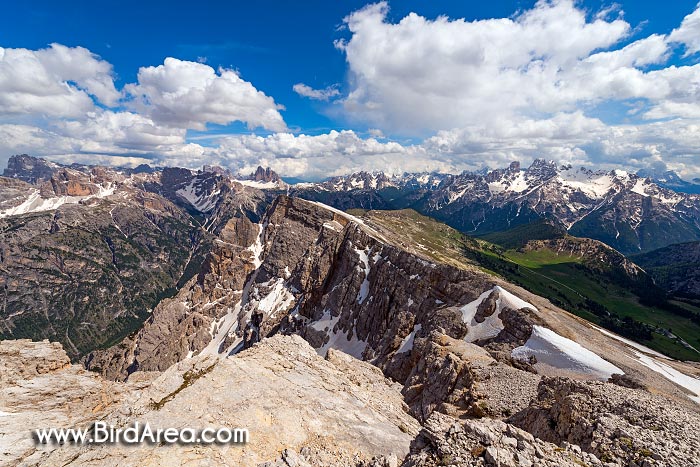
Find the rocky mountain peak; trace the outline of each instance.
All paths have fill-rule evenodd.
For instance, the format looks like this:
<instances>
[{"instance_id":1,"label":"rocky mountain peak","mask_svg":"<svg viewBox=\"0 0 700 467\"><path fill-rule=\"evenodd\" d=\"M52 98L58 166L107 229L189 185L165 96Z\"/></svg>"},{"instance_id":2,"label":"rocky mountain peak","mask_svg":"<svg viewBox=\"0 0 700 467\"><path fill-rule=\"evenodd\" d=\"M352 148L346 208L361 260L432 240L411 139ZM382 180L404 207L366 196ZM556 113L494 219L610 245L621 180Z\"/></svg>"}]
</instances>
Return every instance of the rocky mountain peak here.
<instances>
[{"instance_id":1,"label":"rocky mountain peak","mask_svg":"<svg viewBox=\"0 0 700 467\"><path fill-rule=\"evenodd\" d=\"M551 178L558 174L558 167L556 162L552 160L548 160L540 158L536 158L530 165L527 170L528 175L543 180Z\"/></svg>"},{"instance_id":2,"label":"rocky mountain peak","mask_svg":"<svg viewBox=\"0 0 700 467\"><path fill-rule=\"evenodd\" d=\"M129 170L128 172L133 174L150 173L154 172L156 170L148 164L139 164L139 165Z\"/></svg>"},{"instance_id":3,"label":"rocky mountain peak","mask_svg":"<svg viewBox=\"0 0 700 467\"><path fill-rule=\"evenodd\" d=\"M268 167L264 169L262 166L258 166L255 172L251 175L251 179L254 181L269 183L267 182L277 182L281 180L278 174Z\"/></svg>"},{"instance_id":4,"label":"rocky mountain peak","mask_svg":"<svg viewBox=\"0 0 700 467\"><path fill-rule=\"evenodd\" d=\"M214 165L204 165L202 169L202 172L207 173L212 173L224 176L229 176L230 178L231 174L230 170L220 166Z\"/></svg>"},{"instance_id":5,"label":"rocky mountain peak","mask_svg":"<svg viewBox=\"0 0 700 467\"><path fill-rule=\"evenodd\" d=\"M161 173L161 183L164 187L176 189L189 182L193 175L192 171L186 168L172 167L165 167Z\"/></svg>"},{"instance_id":6,"label":"rocky mountain peak","mask_svg":"<svg viewBox=\"0 0 700 467\"><path fill-rule=\"evenodd\" d=\"M44 159L33 157L25 154L13 155L8 161L8 165L3 174L5 177L16 178L32 184L48 180L52 177L57 165Z\"/></svg>"}]
</instances>

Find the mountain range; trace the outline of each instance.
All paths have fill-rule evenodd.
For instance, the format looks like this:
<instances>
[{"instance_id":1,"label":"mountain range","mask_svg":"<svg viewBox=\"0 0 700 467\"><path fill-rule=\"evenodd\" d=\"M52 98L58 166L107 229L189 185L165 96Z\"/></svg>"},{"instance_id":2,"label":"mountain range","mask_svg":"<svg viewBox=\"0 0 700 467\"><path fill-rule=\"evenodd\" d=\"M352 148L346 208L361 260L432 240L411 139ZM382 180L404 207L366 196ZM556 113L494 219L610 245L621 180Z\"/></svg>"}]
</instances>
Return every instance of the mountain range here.
<instances>
[{"instance_id":1,"label":"mountain range","mask_svg":"<svg viewBox=\"0 0 700 467\"><path fill-rule=\"evenodd\" d=\"M684 432L699 420L700 388L700 309L692 292L681 296L674 282L664 282L623 254L686 240L697 232L697 196L673 192L632 174L574 169L539 160L523 171L518 164L484 174L355 174L318 183L289 185L267 168L241 177L218 167L125 169L75 165L65 166L26 156L14 156L0 181L0 284L4 293L0 320L0 440L12 447L0 453L9 465L40 462L115 465L159 465L163 453L150 446L137 449L29 444L12 433L41 425L47 417L62 423L82 423L99 418L123 424L135 415L159 424L180 423L185 418L251 425L253 442L243 450L173 446L177 459L200 465L217 461L234 465L432 466L437 465L657 465L683 465L700 457L700 439ZM649 232L673 228L683 231L656 239ZM70 399L73 409L65 413L52 403ZM610 226L622 230L616 238L602 235Z\"/></svg>"},{"instance_id":2,"label":"mountain range","mask_svg":"<svg viewBox=\"0 0 700 467\"><path fill-rule=\"evenodd\" d=\"M670 189L679 192L694 194L700 193L700 178L695 178L691 181L683 180L675 171L667 170L640 169L637 173L638 176L651 179L655 183L661 187Z\"/></svg>"},{"instance_id":3,"label":"mountain range","mask_svg":"<svg viewBox=\"0 0 700 467\"><path fill-rule=\"evenodd\" d=\"M388 176L382 173L357 173L344 177L336 177L320 183L294 185L290 193L296 196L321 201L339 208L392 209L411 208L442 221L463 232L476 236L497 232L544 217L553 219L564 225L569 233L576 236L597 239L625 254L647 251L672 244L700 239L700 195L677 192L661 186L646 178L620 170L595 171L538 159L524 170L516 161L507 168L483 173L464 173L457 175L423 174L406 174L399 176Z\"/></svg>"}]
</instances>

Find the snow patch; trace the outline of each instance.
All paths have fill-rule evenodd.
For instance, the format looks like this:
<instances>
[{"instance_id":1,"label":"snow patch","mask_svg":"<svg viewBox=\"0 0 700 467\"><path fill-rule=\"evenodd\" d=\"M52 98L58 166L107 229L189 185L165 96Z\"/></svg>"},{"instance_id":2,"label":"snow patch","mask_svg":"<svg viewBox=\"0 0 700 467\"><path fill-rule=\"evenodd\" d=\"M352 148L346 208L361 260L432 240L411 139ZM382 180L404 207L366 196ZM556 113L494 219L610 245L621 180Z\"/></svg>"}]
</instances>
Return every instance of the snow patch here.
<instances>
[{"instance_id":1,"label":"snow patch","mask_svg":"<svg viewBox=\"0 0 700 467\"><path fill-rule=\"evenodd\" d=\"M523 308L528 308L537 311L537 308L516 296L499 286L495 286L481 294L477 299L461 307L462 316L463 322L469 326L469 330L465 340L469 342L496 337L504 327L500 317L501 311L506 307L516 310ZM491 295L494 291L498 291L499 297L496 302L496 310L482 322L480 323L475 320L475 316L481 303Z\"/></svg>"},{"instance_id":2,"label":"snow patch","mask_svg":"<svg viewBox=\"0 0 700 467\"><path fill-rule=\"evenodd\" d=\"M666 359L670 359L670 358L656 351L638 343L620 336L601 328L597 326L592 325L590 326L607 336L624 343L636 349L648 354L654 355L654 356Z\"/></svg>"},{"instance_id":3,"label":"snow patch","mask_svg":"<svg viewBox=\"0 0 700 467\"><path fill-rule=\"evenodd\" d=\"M187 186L176 191L176 194L185 200L198 211L203 213L211 210L215 207L220 190L217 190L208 195L201 188L197 188L195 184L198 180L197 178L193 178ZM200 194L197 194L198 189L202 191Z\"/></svg>"},{"instance_id":4,"label":"snow patch","mask_svg":"<svg viewBox=\"0 0 700 467\"><path fill-rule=\"evenodd\" d=\"M518 193L522 193L530 188L530 183L526 177L526 172L519 171L515 174L508 172L502 175L501 178L495 181L487 183L490 193L497 194L505 192Z\"/></svg>"},{"instance_id":5,"label":"snow patch","mask_svg":"<svg viewBox=\"0 0 700 467\"><path fill-rule=\"evenodd\" d=\"M317 331L326 332L329 338L327 343L316 350L319 355L324 356L330 348L344 352L358 359L362 359L362 354L367 346L367 342L359 340L355 332L353 332L353 337L349 339L342 331L340 332L333 330L340 319L340 315L336 316L331 315L330 310L326 309L322 317L310 326Z\"/></svg>"},{"instance_id":6,"label":"snow patch","mask_svg":"<svg viewBox=\"0 0 700 467\"><path fill-rule=\"evenodd\" d=\"M644 354L635 351L637 359L646 367L660 374L674 383L690 391L693 395L689 395L687 396L695 402L700 404L700 379L689 376L677 370L666 364Z\"/></svg>"},{"instance_id":7,"label":"snow patch","mask_svg":"<svg viewBox=\"0 0 700 467\"><path fill-rule=\"evenodd\" d=\"M550 330L541 326L533 326L532 335L524 345L513 349L511 354L513 358L525 361L534 356L539 364L544 364L556 368L568 370L589 375L602 380L608 380L612 374L625 374L622 370L581 345Z\"/></svg>"},{"instance_id":8,"label":"snow patch","mask_svg":"<svg viewBox=\"0 0 700 467\"><path fill-rule=\"evenodd\" d=\"M98 193L86 196L64 196L48 198L42 198L38 190L33 191L24 202L19 205L0 212L0 218L36 212L53 211L65 204L77 204L82 201L88 200L94 198L104 198L113 194L117 188L110 184L106 187L98 185Z\"/></svg>"},{"instance_id":9,"label":"snow patch","mask_svg":"<svg viewBox=\"0 0 700 467\"><path fill-rule=\"evenodd\" d=\"M255 269L258 269L262 263L263 244L264 224L258 224L259 232L255 242L246 249L252 252L253 256L253 261Z\"/></svg>"},{"instance_id":10,"label":"snow patch","mask_svg":"<svg viewBox=\"0 0 700 467\"><path fill-rule=\"evenodd\" d=\"M367 297L369 293L369 288L370 284L368 279L371 269L369 264L368 251L366 250L355 249L355 251L358 255L361 263L363 264L364 279L360 287L357 298L357 303L362 304Z\"/></svg>"},{"instance_id":11,"label":"snow patch","mask_svg":"<svg viewBox=\"0 0 700 467\"><path fill-rule=\"evenodd\" d=\"M399 348L396 353L403 353L411 351L413 349L415 336L418 331L419 333L422 328L422 324L416 324L412 332L402 340L402 342Z\"/></svg>"},{"instance_id":12,"label":"snow patch","mask_svg":"<svg viewBox=\"0 0 700 467\"><path fill-rule=\"evenodd\" d=\"M278 278L273 286L271 291L263 298L258 302L257 309L269 316L274 316L279 311L284 311L290 308L295 298L285 285L284 279Z\"/></svg>"},{"instance_id":13,"label":"snow patch","mask_svg":"<svg viewBox=\"0 0 700 467\"><path fill-rule=\"evenodd\" d=\"M233 336L238 329L238 315L241 309L241 305L239 301L233 309L217 321L213 322L209 332L213 334L215 328L217 331L210 342L200 353L200 355L220 355L219 350L225 339L229 336ZM237 342L241 339L237 339Z\"/></svg>"},{"instance_id":14,"label":"snow patch","mask_svg":"<svg viewBox=\"0 0 700 467\"><path fill-rule=\"evenodd\" d=\"M245 186L251 187L263 190L264 189L275 189L283 187L280 183L271 181L269 182L240 179L233 180Z\"/></svg>"},{"instance_id":15,"label":"snow patch","mask_svg":"<svg viewBox=\"0 0 700 467\"><path fill-rule=\"evenodd\" d=\"M650 196L646 193L644 186L645 184L645 180L640 178L636 182L634 186L632 187L631 191L635 193L639 194L645 197L646 197Z\"/></svg>"},{"instance_id":16,"label":"snow patch","mask_svg":"<svg viewBox=\"0 0 700 467\"><path fill-rule=\"evenodd\" d=\"M575 190L579 190L594 199L599 199L603 197L611 190L615 183L615 179L611 174L589 173L585 171L562 171L558 179L563 186Z\"/></svg>"}]
</instances>

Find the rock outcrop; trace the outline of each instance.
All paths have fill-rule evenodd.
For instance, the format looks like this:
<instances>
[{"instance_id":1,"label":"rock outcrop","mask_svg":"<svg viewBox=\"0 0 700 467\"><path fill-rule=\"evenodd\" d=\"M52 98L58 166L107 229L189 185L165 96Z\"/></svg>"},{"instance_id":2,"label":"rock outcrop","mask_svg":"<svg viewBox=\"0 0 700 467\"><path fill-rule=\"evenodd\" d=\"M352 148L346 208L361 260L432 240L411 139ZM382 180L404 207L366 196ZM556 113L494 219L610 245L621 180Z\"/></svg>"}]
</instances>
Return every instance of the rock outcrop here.
<instances>
[{"instance_id":1,"label":"rock outcrop","mask_svg":"<svg viewBox=\"0 0 700 467\"><path fill-rule=\"evenodd\" d=\"M631 389L607 383L588 381L576 381L564 378L544 378L540 384L537 397L530 406L512 417L510 422L528 431L538 438L561 445L567 443L595 455L602 461L625 465L638 465L642 466L659 465L679 466L700 464L700 435L697 430L688 428L700 424L700 414L680 408L668 400L653 395L646 391Z\"/></svg>"},{"instance_id":2,"label":"rock outcrop","mask_svg":"<svg viewBox=\"0 0 700 467\"><path fill-rule=\"evenodd\" d=\"M278 174L269 168L270 167L264 168L259 165L255 172L251 175L251 179L255 181L262 182L277 182L281 180Z\"/></svg>"},{"instance_id":3,"label":"rock outcrop","mask_svg":"<svg viewBox=\"0 0 700 467\"><path fill-rule=\"evenodd\" d=\"M410 454L402 465L404 467L471 466L528 467L537 465L551 467L578 467L584 465L601 465L600 461L592 455L584 453L572 446L568 449L537 439L527 432L500 420L486 419L459 421L439 413L434 413L427 421L419 436L413 443Z\"/></svg>"},{"instance_id":4,"label":"rock outcrop","mask_svg":"<svg viewBox=\"0 0 700 467\"><path fill-rule=\"evenodd\" d=\"M55 342L50 343L46 340L41 342L33 342L27 339L11 340L0 341L0 388L7 388L38 376L64 369L72 364L59 343Z\"/></svg>"},{"instance_id":5,"label":"rock outcrop","mask_svg":"<svg viewBox=\"0 0 700 467\"><path fill-rule=\"evenodd\" d=\"M189 359L170 368L155 379L136 373L129 384L105 381L96 374L71 366L15 382L12 386L0 389L0 411L11 412L0 417L0 464L5 465L92 465L109 466L208 465L255 466L282 457L301 456L322 461L312 465L347 466L365 465L375 457L403 459L419 429L417 421L408 415L397 384L386 379L376 367L338 352L330 351L325 361L299 336L275 336L231 358L205 356ZM239 427L249 429L249 442L243 446L197 445L73 445L33 444L30 430L46 427L85 427L97 418L117 427L125 427L137 420L153 427ZM46 354L50 363L65 353L47 343L34 344L18 341L4 344L2 349L11 348L22 354L33 353L39 361ZM22 358L8 357L0 371L1 382L9 368L23 368L26 362Z\"/></svg>"},{"instance_id":6,"label":"rock outcrop","mask_svg":"<svg viewBox=\"0 0 700 467\"><path fill-rule=\"evenodd\" d=\"M535 374L519 370L508 365L497 362L484 348L433 331L427 338L417 338L414 345L416 362L410 375L407 379L403 391L404 397L411 408L411 412L418 420L425 421L436 411L459 418L488 416L495 417L508 416L528 406L530 401L536 394L540 377Z\"/></svg>"}]
</instances>

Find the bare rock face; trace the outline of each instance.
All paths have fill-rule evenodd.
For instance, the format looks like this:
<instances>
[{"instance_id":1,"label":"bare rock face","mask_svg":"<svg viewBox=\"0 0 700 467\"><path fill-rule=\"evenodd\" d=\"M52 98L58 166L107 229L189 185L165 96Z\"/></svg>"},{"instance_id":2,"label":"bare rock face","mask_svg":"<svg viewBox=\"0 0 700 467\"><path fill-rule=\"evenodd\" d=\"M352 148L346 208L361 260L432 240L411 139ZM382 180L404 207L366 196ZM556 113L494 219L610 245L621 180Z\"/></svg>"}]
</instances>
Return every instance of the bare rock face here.
<instances>
[{"instance_id":1,"label":"bare rock face","mask_svg":"<svg viewBox=\"0 0 700 467\"><path fill-rule=\"evenodd\" d=\"M582 465L601 465L600 461L592 455L578 451L573 447L567 449L535 438L529 433L500 420L486 419L460 421L435 411L426 422L423 429L412 445L410 455L406 457L402 467L471 466L528 467L535 465L557 467L578 467Z\"/></svg>"},{"instance_id":2,"label":"bare rock face","mask_svg":"<svg viewBox=\"0 0 700 467\"><path fill-rule=\"evenodd\" d=\"M0 340L0 465L52 465L44 462L49 453L36 444L33 438L33 430L41 428L84 427L112 412L119 404L129 404L132 400L130 390L137 387L106 381L95 373L86 371L75 365L71 365L65 352L58 343L34 342L27 340Z\"/></svg>"},{"instance_id":3,"label":"bare rock face","mask_svg":"<svg viewBox=\"0 0 700 467\"><path fill-rule=\"evenodd\" d=\"M531 406L513 416L509 422L528 431L537 437L558 444L569 443L597 456L602 462L612 462L616 465L660 465L675 466L700 465L700 435L697 430L688 428L700 425L700 414L682 409L667 400L644 391L627 388L607 383L588 381L576 381L564 378L544 378L540 384L537 398Z\"/></svg>"},{"instance_id":4,"label":"bare rock face","mask_svg":"<svg viewBox=\"0 0 700 467\"><path fill-rule=\"evenodd\" d=\"M435 331L426 338L417 338L414 349L417 360L414 364L412 373L406 381L403 392L406 401L411 408L411 413L421 421L425 421L436 411L456 417L473 416L481 417L486 416L498 417L507 416L528 406L530 399L536 395L539 376L512 367L498 362L482 347L444 335Z\"/></svg>"},{"instance_id":5,"label":"bare rock face","mask_svg":"<svg viewBox=\"0 0 700 467\"><path fill-rule=\"evenodd\" d=\"M41 375L64 369L70 365L70 360L59 343L50 343L46 340L42 342L33 342L27 339L13 341L11 340L0 341L0 388L8 387L15 384L19 381L26 380Z\"/></svg>"},{"instance_id":6,"label":"bare rock face","mask_svg":"<svg viewBox=\"0 0 700 467\"><path fill-rule=\"evenodd\" d=\"M186 360L171 367L154 380L137 378L139 371L130 383L114 383L73 366L17 382L10 388L0 389L0 411L13 411L10 415L0 417L0 464L5 465L98 465L102 466L217 465L255 466L280 459L310 460L310 465L348 466L369 465L374 458L394 459L394 465L408 453L410 444L420 429L418 422L408 414L397 384L386 379L376 367L338 352L330 351L325 361L299 336L274 336L228 359L207 355ZM249 429L249 442L243 446L197 445L135 446L113 445L35 445L30 437L30 430L40 427L85 427L98 418L118 427L127 427L137 420L153 427L240 427ZM18 348L23 353L40 351L29 347L27 341L5 345ZM46 342L37 345L52 360L56 349ZM12 358L11 366L21 366L24 360ZM1 377L6 370L6 365L0 371Z\"/></svg>"},{"instance_id":7,"label":"bare rock face","mask_svg":"<svg viewBox=\"0 0 700 467\"><path fill-rule=\"evenodd\" d=\"M478 270L465 270L427 261L385 240L377 232L344 214L303 200L279 196L257 225L243 216L230 219L221 231L196 280L188 284L173 299L162 301L144 327L133 338L105 351L96 352L86 361L89 368L101 371L110 378L123 379L134 369L163 370L191 352L230 353L250 346L260 339L278 332L300 334L323 354L330 348L336 348L373 362L381 368L407 376L411 370L394 357L402 339L417 324L429 331L437 325L454 338L464 337L466 327L456 306L473 300L485 289L494 286L491 278Z\"/></svg>"},{"instance_id":8,"label":"bare rock face","mask_svg":"<svg viewBox=\"0 0 700 467\"><path fill-rule=\"evenodd\" d=\"M279 182L280 178L277 173L270 169L269 167L265 168L258 166L254 174L251 175L251 179L255 181L268 182Z\"/></svg>"},{"instance_id":9,"label":"bare rock face","mask_svg":"<svg viewBox=\"0 0 700 467\"><path fill-rule=\"evenodd\" d=\"M436 410L456 416L466 414L475 401L474 386L475 379L471 369L471 363L482 359L487 364L494 361L486 351L478 346L435 333L424 339L418 339L415 345L416 354L420 356L418 361L407 381L404 390L405 398L417 418L424 421Z\"/></svg>"},{"instance_id":10,"label":"bare rock face","mask_svg":"<svg viewBox=\"0 0 700 467\"><path fill-rule=\"evenodd\" d=\"M50 179L53 174L56 166L45 160L32 157L26 154L16 155L9 158L7 167L2 174L6 177L19 179L29 183L34 183Z\"/></svg>"},{"instance_id":11,"label":"bare rock face","mask_svg":"<svg viewBox=\"0 0 700 467\"><path fill-rule=\"evenodd\" d=\"M106 351L94 351L84 361L86 368L96 371L111 379L123 379L135 371L163 371L173 364L185 358L188 354L202 351L212 340L213 334L217 330L215 321L234 307L239 300L247 277L254 269L255 257L248 247L256 242L259 232L258 225L253 223L245 216L230 218L222 228L197 276L184 285L174 298L161 300L141 330Z\"/></svg>"},{"instance_id":12,"label":"bare rock face","mask_svg":"<svg viewBox=\"0 0 700 467\"><path fill-rule=\"evenodd\" d=\"M482 323L488 317L492 315L497 309L497 302L500 297L498 290L494 290L491 294L478 305L476 313L474 319L477 323Z\"/></svg>"}]
</instances>

